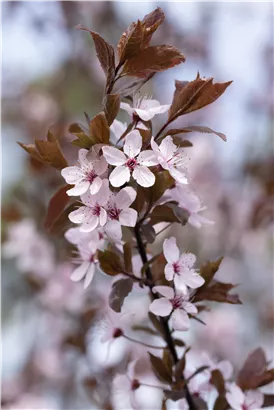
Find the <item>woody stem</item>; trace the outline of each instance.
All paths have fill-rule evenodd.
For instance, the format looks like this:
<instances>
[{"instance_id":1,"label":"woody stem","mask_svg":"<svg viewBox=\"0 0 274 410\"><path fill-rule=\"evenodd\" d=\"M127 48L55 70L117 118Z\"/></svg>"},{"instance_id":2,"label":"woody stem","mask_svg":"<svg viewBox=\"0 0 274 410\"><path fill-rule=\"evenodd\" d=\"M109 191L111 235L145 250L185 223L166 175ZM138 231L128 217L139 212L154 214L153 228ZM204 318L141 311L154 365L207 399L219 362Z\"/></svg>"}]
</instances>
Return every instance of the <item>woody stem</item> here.
<instances>
[{"instance_id":1,"label":"woody stem","mask_svg":"<svg viewBox=\"0 0 274 410\"><path fill-rule=\"evenodd\" d=\"M140 223L137 223L134 229L138 250L142 260L143 264L146 264L147 266L145 273L147 278L151 284L149 286L152 300L158 297L152 292L153 282L153 277L152 272L148 264L147 264L148 260L146 252L146 248L143 242L140 231ZM178 363L179 360L175 346L168 324L168 323L164 318L160 317L160 321L165 335L164 335L167 346L173 358L174 364ZM186 399L188 403L190 410L198 410L196 404L195 404L188 388L187 384L185 384ZM182 376L182 380L184 380L183 375Z\"/></svg>"}]
</instances>

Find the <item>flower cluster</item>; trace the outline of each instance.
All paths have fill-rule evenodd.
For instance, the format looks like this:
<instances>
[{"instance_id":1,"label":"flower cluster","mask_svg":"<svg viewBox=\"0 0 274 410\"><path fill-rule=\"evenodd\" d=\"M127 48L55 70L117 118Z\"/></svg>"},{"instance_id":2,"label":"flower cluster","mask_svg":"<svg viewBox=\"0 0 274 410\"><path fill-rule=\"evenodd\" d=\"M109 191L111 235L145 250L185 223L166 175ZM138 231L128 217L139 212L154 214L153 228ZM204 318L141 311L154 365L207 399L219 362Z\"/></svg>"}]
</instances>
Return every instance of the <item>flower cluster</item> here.
<instances>
[{"instance_id":1,"label":"flower cluster","mask_svg":"<svg viewBox=\"0 0 274 410\"><path fill-rule=\"evenodd\" d=\"M163 401L158 408L167 408L167 400L178 401L178 409L212 409L225 410L229 407L235 410L251 410L263 406L265 397L257 389L274 380L274 371L267 368L268 362L260 348L250 356L233 383L231 366L226 362L215 363L210 360L189 372L186 357L190 349L181 338L174 338L174 331L184 332L189 330L192 320L206 324L199 316L201 312L209 310L208 301L241 305L239 296L231 292L236 285L221 282L215 277L223 258L206 262L195 269L196 256L187 249L181 254L174 236L165 239L160 253L154 256L148 245L158 241L157 235L175 223L182 228L187 223L197 228L215 223L199 213L205 209L200 199L190 187L191 177L188 166L190 148L194 145L183 136L192 132L211 132L226 140L224 135L203 125L174 128L170 125L180 117L205 107L219 98L232 82L214 83L212 78L201 78L199 73L193 81L176 81L172 102L163 105L136 92L158 71L164 71L185 61L183 54L171 45L150 46L151 37L164 20L164 12L158 8L133 24L121 36L116 50L97 33L80 26L91 34L99 61L106 75L106 80L102 111L91 120L87 114L88 130L78 124L71 124L69 131L75 138L71 144L79 150L77 164L68 164L57 139L49 132L45 141L36 140L34 145L21 146L35 158L60 170L66 183L50 200L46 224L52 232L63 232L66 239L74 248L73 263L77 265L70 275L73 282L83 281L85 290L92 281L97 267L112 279L109 291L104 288L104 295L113 314L108 315L110 324L99 342L121 340L136 343L149 353L150 374L162 383L154 387L163 391ZM139 329L156 338L156 343L152 344L130 337L134 327L125 329L122 323L129 297L138 288L147 302L140 305L146 315ZM136 357L132 354L125 359L123 376L115 375L112 379L113 384L127 389L130 397L127 405L118 404L118 408L140 408L134 394L147 385L139 378ZM39 241L26 240L21 253L17 249L22 236L15 228L5 250L7 254L21 258L22 265L27 269L34 249L39 269L44 255L39 254ZM154 116L163 114L167 117L159 130L155 131ZM129 114L129 123L123 123L117 119L121 108ZM86 334L81 328L80 349L85 352L84 339L88 331L84 325ZM109 402L99 406L95 400L97 408L113 408ZM208 395L214 393L211 407ZM129 79L121 85L119 80L125 77ZM133 266L137 257L139 267ZM133 82L130 77L138 77ZM155 350L162 354L154 355Z\"/></svg>"},{"instance_id":2,"label":"flower cluster","mask_svg":"<svg viewBox=\"0 0 274 410\"><path fill-rule=\"evenodd\" d=\"M139 127L127 133L120 148L107 144L94 144L89 151L83 148L78 151L78 164L63 168L61 173L67 184L75 186L67 190L68 196L79 196L81 205L69 214L69 218L72 223L80 225L78 229L68 231L65 236L77 249L77 262L82 262L72 275L72 280L77 281L85 278L85 288L91 282L94 272L94 267L97 262L96 253L98 249L104 250L104 246L98 247L98 237L103 235L105 239L105 246L108 242L122 243L122 226L134 228L138 220L138 213L132 206L136 198L137 185L146 188L152 187L155 183L157 173L167 170L178 186L171 191L175 197L175 190L188 183L186 166L187 158L184 149L179 147L174 144L171 136L166 136L159 145L152 136L150 142L144 143L140 128L147 128L141 121L149 121L157 114L165 113L171 105L160 105L159 101L134 97L133 107L121 102L121 108L126 110L134 119L135 126ZM116 137L116 142L128 127L116 119L111 128ZM175 284L179 277L176 273Z\"/></svg>"}]
</instances>

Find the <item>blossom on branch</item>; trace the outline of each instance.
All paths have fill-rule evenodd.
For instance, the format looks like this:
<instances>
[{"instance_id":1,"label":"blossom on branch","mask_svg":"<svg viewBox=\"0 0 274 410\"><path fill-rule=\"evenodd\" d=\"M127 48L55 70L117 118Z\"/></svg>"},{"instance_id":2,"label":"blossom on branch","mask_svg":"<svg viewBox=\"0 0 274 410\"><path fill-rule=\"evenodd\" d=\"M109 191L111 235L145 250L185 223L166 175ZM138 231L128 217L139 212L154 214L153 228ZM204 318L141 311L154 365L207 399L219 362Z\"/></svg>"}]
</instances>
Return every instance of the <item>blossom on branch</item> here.
<instances>
[{"instance_id":1,"label":"blossom on branch","mask_svg":"<svg viewBox=\"0 0 274 410\"><path fill-rule=\"evenodd\" d=\"M69 216L70 221L77 224L82 224L80 227L80 231L87 232L93 231L98 225L103 226L107 223L107 212L105 208L110 195L108 180L104 180L102 186L97 194L92 195L88 192L81 196L81 201L85 204L78 209L70 213Z\"/></svg>"},{"instance_id":2,"label":"blossom on branch","mask_svg":"<svg viewBox=\"0 0 274 410\"><path fill-rule=\"evenodd\" d=\"M135 115L138 119L138 117L144 121L148 121L152 119L156 114L161 114L166 112L170 108L170 104L164 105L160 105L159 101L147 98L146 96L139 97L135 95L133 97L133 105L132 107L127 103L122 102L119 107L126 111L131 116L133 120Z\"/></svg>"},{"instance_id":3,"label":"blossom on branch","mask_svg":"<svg viewBox=\"0 0 274 410\"><path fill-rule=\"evenodd\" d=\"M263 393L258 390L249 390L244 393L240 387L234 383L230 386L229 391L226 395L226 399L233 410L260 410L263 405L264 397Z\"/></svg>"},{"instance_id":4,"label":"blossom on branch","mask_svg":"<svg viewBox=\"0 0 274 410\"><path fill-rule=\"evenodd\" d=\"M178 147L174 144L171 135L164 138L159 146L152 136L151 142L151 146L157 158L158 163L165 169L168 170L172 177L178 182L182 184L188 184L187 175L187 169L186 165L188 160L183 148Z\"/></svg>"},{"instance_id":5,"label":"blossom on branch","mask_svg":"<svg viewBox=\"0 0 274 410\"><path fill-rule=\"evenodd\" d=\"M202 224L214 224L215 222L206 218L198 213L206 209L206 207L201 205L201 201L197 195L187 187L180 185L176 185L176 187L170 190L167 195L172 200L178 202L179 206L183 209L187 210L189 214L188 223L197 228L201 228Z\"/></svg>"},{"instance_id":6,"label":"blossom on branch","mask_svg":"<svg viewBox=\"0 0 274 410\"><path fill-rule=\"evenodd\" d=\"M72 166L64 168L61 173L65 180L69 184L76 186L67 191L68 196L77 196L83 194L89 190L91 194L96 194L100 189L102 185L103 180L102 179L108 167L108 165L103 155L100 155L99 153L101 149L101 144L96 144L100 147L93 146L91 151L84 149L80 149L78 154L79 162L79 166Z\"/></svg>"},{"instance_id":7,"label":"blossom on branch","mask_svg":"<svg viewBox=\"0 0 274 410\"><path fill-rule=\"evenodd\" d=\"M111 173L109 177L110 183L115 187L120 187L130 180L131 174L138 184L144 187L149 187L155 184L155 175L147 168L158 164L155 154L152 150L147 150L140 152L142 147L142 138L138 130L131 131L126 137L122 153L122 151L110 146L105 146L102 148L105 159L111 165L115 166L115 168Z\"/></svg>"},{"instance_id":8,"label":"blossom on branch","mask_svg":"<svg viewBox=\"0 0 274 410\"><path fill-rule=\"evenodd\" d=\"M71 243L77 246L77 250L76 257L73 261L79 265L72 273L70 277L72 281L77 282L81 280L85 277L84 284L84 288L86 289L92 281L95 271L95 265L97 264L96 251L100 248L102 249L105 241L102 237L97 231L89 232L83 232L78 228L70 228L65 234L66 239Z\"/></svg>"},{"instance_id":9,"label":"blossom on branch","mask_svg":"<svg viewBox=\"0 0 274 410\"><path fill-rule=\"evenodd\" d=\"M168 263L165 267L165 276L168 281L174 280L175 288L183 292L187 292L187 286L193 289L196 289L204 284L204 279L192 268L196 260L195 255L190 253L184 253L180 256L178 247L176 246L176 238L172 237L165 240L163 245L163 249L164 255Z\"/></svg>"},{"instance_id":10,"label":"blossom on branch","mask_svg":"<svg viewBox=\"0 0 274 410\"><path fill-rule=\"evenodd\" d=\"M156 315L163 317L171 315L171 325L174 330L184 331L188 330L190 326L190 322L188 314L194 315L198 313L197 309L195 305L189 302L189 297L188 293L177 292L172 288L168 286L154 286L152 290L153 290L154 294L156 292L163 296L162 298L156 299L150 304L149 310Z\"/></svg>"},{"instance_id":11,"label":"blossom on branch","mask_svg":"<svg viewBox=\"0 0 274 410\"><path fill-rule=\"evenodd\" d=\"M106 226L107 227L115 221L118 221L121 225L126 226L133 227L136 225L137 217L138 216L137 211L129 207L134 201L136 197L136 191L131 187L126 187L122 189L116 194L112 193L110 196L106 208L109 221Z\"/></svg>"}]
</instances>

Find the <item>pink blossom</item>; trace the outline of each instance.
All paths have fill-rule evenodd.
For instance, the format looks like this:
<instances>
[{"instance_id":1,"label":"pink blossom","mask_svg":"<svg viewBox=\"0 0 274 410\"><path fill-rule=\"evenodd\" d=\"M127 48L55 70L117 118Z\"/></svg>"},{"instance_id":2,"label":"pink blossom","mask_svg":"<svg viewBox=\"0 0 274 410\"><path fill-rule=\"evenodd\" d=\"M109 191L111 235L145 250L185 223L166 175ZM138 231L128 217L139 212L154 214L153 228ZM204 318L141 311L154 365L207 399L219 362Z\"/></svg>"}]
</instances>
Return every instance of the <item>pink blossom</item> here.
<instances>
[{"instance_id":1,"label":"pink blossom","mask_svg":"<svg viewBox=\"0 0 274 410\"><path fill-rule=\"evenodd\" d=\"M92 281L95 271L95 266L97 262L96 252L99 247L103 247L102 239L97 231L89 232L81 232L81 230L77 228L71 228L66 232L65 236L68 241L77 246L77 258L74 259L74 262L78 263L79 265L72 273L70 277L72 281L77 282L81 280L85 277L84 284L84 288L86 289Z\"/></svg>"},{"instance_id":2,"label":"pink blossom","mask_svg":"<svg viewBox=\"0 0 274 410\"><path fill-rule=\"evenodd\" d=\"M142 138L138 130L133 130L126 136L123 151L123 152L114 147L108 146L103 147L103 153L107 162L111 165L115 166L115 168L111 173L109 177L110 183L115 187L120 187L130 180L131 174L138 184L144 187L149 187L153 185L155 181L155 176L148 168L149 166L153 166L158 164L155 154L152 150L146 150L141 152L142 142Z\"/></svg>"},{"instance_id":3,"label":"pink blossom","mask_svg":"<svg viewBox=\"0 0 274 410\"><path fill-rule=\"evenodd\" d=\"M239 386L234 383L230 385L229 391L226 395L226 399L233 410L260 410L263 404L264 398L263 394L258 390L249 390L244 393Z\"/></svg>"},{"instance_id":4,"label":"pink blossom","mask_svg":"<svg viewBox=\"0 0 274 410\"><path fill-rule=\"evenodd\" d=\"M136 191L130 187L126 187L122 189L116 194L112 193L108 201L106 210L108 215L109 222L107 223L106 227L113 223L113 221L118 221L121 225L126 226L133 227L136 225L137 217L137 211L129 207L134 201L136 197Z\"/></svg>"},{"instance_id":5,"label":"pink blossom","mask_svg":"<svg viewBox=\"0 0 274 410\"><path fill-rule=\"evenodd\" d=\"M192 268L194 264L196 259L195 255L188 253L183 253L180 257L179 250L176 244L176 239L173 237L170 238L165 240L163 245L163 249L164 255L168 263L165 267L165 276L168 281L174 280L174 282L176 289L186 292L187 290L187 286L194 289L198 288L204 284L204 279Z\"/></svg>"},{"instance_id":6,"label":"pink blossom","mask_svg":"<svg viewBox=\"0 0 274 410\"><path fill-rule=\"evenodd\" d=\"M157 114L165 113L170 108L170 104L166 105L160 105L159 101L150 99L144 96L142 98L135 95L133 97L133 108L129 104L122 102L119 107L123 109L132 117L137 116L144 121L149 121Z\"/></svg>"},{"instance_id":7,"label":"pink blossom","mask_svg":"<svg viewBox=\"0 0 274 410\"><path fill-rule=\"evenodd\" d=\"M164 138L159 146L154 140L152 136L151 142L151 146L157 158L158 163L165 169L168 170L172 177L177 181L182 184L188 184L186 162L187 164L188 159L183 149L183 148L178 147L174 144L171 135Z\"/></svg>"},{"instance_id":8,"label":"pink blossom","mask_svg":"<svg viewBox=\"0 0 274 410\"><path fill-rule=\"evenodd\" d=\"M210 220L199 214L199 213L207 208L201 204L199 197L195 195L195 193L186 187L178 184L175 188L171 189L168 193L168 197L171 197L172 200L177 201L181 208L187 210L189 214L188 223L197 228L200 228L204 224L214 224L214 221Z\"/></svg>"},{"instance_id":9,"label":"pink blossom","mask_svg":"<svg viewBox=\"0 0 274 410\"><path fill-rule=\"evenodd\" d=\"M69 214L69 219L74 223L78 224L82 224L79 229L84 232L89 232L94 230L98 225L103 226L107 223L107 212L105 208L110 195L108 180L103 180L102 186L97 194L92 195L88 192L81 196L81 201L85 204L78 209L74 211Z\"/></svg>"},{"instance_id":10,"label":"pink blossom","mask_svg":"<svg viewBox=\"0 0 274 410\"><path fill-rule=\"evenodd\" d=\"M101 148L101 144L97 144L89 151L85 149L80 149L78 154L79 156L79 166L72 166L64 168L61 173L65 180L68 184L75 185L75 187L67 191L68 196L77 196L83 194L89 190L91 194L96 194L100 189L102 185L102 179L108 167L108 165L103 155L99 155Z\"/></svg>"},{"instance_id":11,"label":"pink blossom","mask_svg":"<svg viewBox=\"0 0 274 410\"><path fill-rule=\"evenodd\" d=\"M124 402L128 401L132 409L136 409L136 410L140 408L138 404L135 396L135 392L140 386L140 382L136 379L135 374L135 367L138 360L134 360L129 363L127 367L127 370L125 374L117 374L114 378L113 383L114 391L114 395L119 395ZM127 406L128 409L128 403Z\"/></svg>"},{"instance_id":12,"label":"pink blossom","mask_svg":"<svg viewBox=\"0 0 274 410\"><path fill-rule=\"evenodd\" d=\"M166 286L153 286L153 292L157 292L164 297L156 299L150 304L149 310L156 315L164 317L171 315L171 323L174 330L184 331L189 329L190 325L190 321L188 315L188 313L193 315L197 314L197 310L196 306L189 302L189 296L187 293L175 292L173 288Z\"/></svg>"}]
</instances>

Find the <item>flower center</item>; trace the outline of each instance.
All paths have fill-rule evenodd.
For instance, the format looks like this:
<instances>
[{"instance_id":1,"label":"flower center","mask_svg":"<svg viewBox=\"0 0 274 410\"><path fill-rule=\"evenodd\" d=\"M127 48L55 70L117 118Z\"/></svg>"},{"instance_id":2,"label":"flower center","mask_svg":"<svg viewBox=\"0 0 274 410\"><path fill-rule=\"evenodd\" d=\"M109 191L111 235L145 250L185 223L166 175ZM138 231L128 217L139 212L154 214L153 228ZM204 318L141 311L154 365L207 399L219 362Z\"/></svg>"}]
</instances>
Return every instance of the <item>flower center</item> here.
<instances>
[{"instance_id":1,"label":"flower center","mask_svg":"<svg viewBox=\"0 0 274 410\"><path fill-rule=\"evenodd\" d=\"M116 208L117 207L113 207L108 210L108 216L109 216L111 220L119 220L119 216L121 212L121 210Z\"/></svg>"},{"instance_id":2,"label":"flower center","mask_svg":"<svg viewBox=\"0 0 274 410\"><path fill-rule=\"evenodd\" d=\"M92 170L88 172L86 176L86 180L91 183L92 183L97 176L95 172L93 171L95 170Z\"/></svg>"},{"instance_id":3,"label":"flower center","mask_svg":"<svg viewBox=\"0 0 274 410\"><path fill-rule=\"evenodd\" d=\"M96 204L93 208L93 215L98 216L100 215L100 205Z\"/></svg>"},{"instance_id":4,"label":"flower center","mask_svg":"<svg viewBox=\"0 0 274 410\"><path fill-rule=\"evenodd\" d=\"M127 160L126 166L131 170L129 171L133 171L135 167L137 164L137 162L135 158L131 158Z\"/></svg>"},{"instance_id":5,"label":"flower center","mask_svg":"<svg viewBox=\"0 0 274 410\"><path fill-rule=\"evenodd\" d=\"M179 274L180 272L180 266L178 262L174 262L173 265L173 269L175 274Z\"/></svg>"},{"instance_id":6,"label":"flower center","mask_svg":"<svg viewBox=\"0 0 274 410\"><path fill-rule=\"evenodd\" d=\"M173 309L177 309L181 307L182 305L182 303L183 299L181 295L177 295L172 299L170 301L172 305Z\"/></svg>"},{"instance_id":7,"label":"flower center","mask_svg":"<svg viewBox=\"0 0 274 410\"><path fill-rule=\"evenodd\" d=\"M133 379L131 383L131 388L133 391L138 389L140 387L140 383L137 379Z\"/></svg>"},{"instance_id":8,"label":"flower center","mask_svg":"<svg viewBox=\"0 0 274 410\"><path fill-rule=\"evenodd\" d=\"M113 338L117 338L123 336L124 332L123 334L123 330L119 328L115 328L113 331Z\"/></svg>"}]
</instances>

